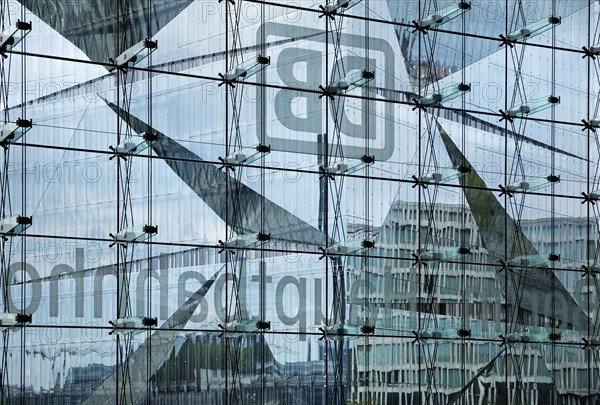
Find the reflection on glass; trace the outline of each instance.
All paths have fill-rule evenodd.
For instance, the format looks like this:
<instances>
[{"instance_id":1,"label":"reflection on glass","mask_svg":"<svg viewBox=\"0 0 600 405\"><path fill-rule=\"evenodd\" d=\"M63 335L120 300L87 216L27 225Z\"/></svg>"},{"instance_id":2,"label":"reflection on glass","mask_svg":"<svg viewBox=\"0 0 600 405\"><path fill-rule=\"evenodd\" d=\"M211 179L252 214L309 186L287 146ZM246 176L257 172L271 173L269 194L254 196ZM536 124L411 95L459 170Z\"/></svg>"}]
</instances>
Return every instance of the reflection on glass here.
<instances>
[{"instance_id":1,"label":"reflection on glass","mask_svg":"<svg viewBox=\"0 0 600 405\"><path fill-rule=\"evenodd\" d=\"M543 330L537 332L526 330L525 331L512 333L502 336L504 344L506 344L510 346L514 346L519 343L544 343L550 341L555 341L561 339L561 334L556 334L548 333L547 331Z\"/></svg>"},{"instance_id":2,"label":"reflection on glass","mask_svg":"<svg viewBox=\"0 0 600 405\"><path fill-rule=\"evenodd\" d=\"M363 0L339 0L333 4L320 6L321 10L323 10L325 14L332 14L346 11L352 7L360 3Z\"/></svg>"},{"instance_id":3,"label":"reflection on glass","mask_svg":"<svg viewBox=\"0 0 600 405\"><path fill-rule=\"evenodd\" d=\"M270 64L270 57L260 56L260 55L247 61L232 69L225 74L218 74L224 81L232 84L234 82L242 82L251 77L266 67Z\"/></svg>"},{"instance_id":4,"label":"reflection on glass","mask_svg":"<svg viewBox=\"0 0 600 405\"><path fill-rule=\"evenodd\" d=\"M370 241L364 240L352 240L350 241L340 242L323 250L326 257L327 256L341 256L346 255L357 254L366 249L374 248L374 243Z\"/></svg>"},{"instance_id":5,"label":"reflection on glass","mask_svg":"<svg viewBox=\"0 0 600 405\"><path fill-rule=\"evenodd\" d=\"M443 248L429 250L422 253L419 257L421 262L432 262L451 261L455 260L462 255L469 254L470 252L468 248L462 248L449 247Z\"/></svg>"},{"instance_id":6,"label":"reflection on glass","mask_svg":"<svg viewBox=\"0 0 600 405\"><path fill-rule=\"evenodd\" d=\"M16 330L24 324L31 323L32 318L31 315L27 315L14 313L0 313L0 331L9 330Z\"/></svg>"},{"instance_id":7,"label":"reflection on glass","mask_svg":"<svg viewBox=\"0 0 600 405\"><path fill-rule=\"evenodd\" d=\"M463 339L469 336L470 332L466 330L453 328L429 328L418 331L414 331L413 333L415 336L417 341L428 343L432 343L438 340L446 340Z\"/></svg>"},{"instance_id":8,"label":"reflection on glass","mask_svg":"<svg viewBox=\"0 0 600 405\"><path fill-rule=\"evenodd\" d=\"M5 128L5 215L36 215L34 234L7 223L5 232L21 235L5 241L5 312L33 314L35 325L27 325L5 343L4 402L102 404L115 402L140 403L383 404L543 402L550 397L573 405L597 399L589 386L599 380L581 341L597 329L594 282L598 278L596 206L580 204L583 189L600 202L597 173L588 167L597 160L596 144L575 125L560 125L598 115L587 111L588 63L579 52L556 52L556 76L535 64L552 50L524 40L521 70L505 64L496 39L507 21L485 21L460 0L424 3L410 16L405 2L321 0L307 13L276 4L247 10L248 2L151 1L158 11L146 9L144 1L117 2L90 0L18 0L44 20L15 50L27 47L27 54L6 60L14 66L5 81L5 122L32 117L37 127L23 136ZM505 102L473 87L504 77L515 92L513 116L532 114L549 104L548 97L537 104L518 95L529 83L560 87L564 106L543 122L518 119L520 126L498 125L497 109ZM600 12L580 1L536 3L538 16L565 15L555 44L594 44L583 27ZM159 39L162 47L125 73L109 74L88 61L105 61L145 38ZM538 189L551 173L561 174L560 194L551 203L534 191L525 198L499 199L497 185L516 182L513 194ZM71 77L77 84L46 97L47 81ZM501 8L515 30L533 19ZM132 314L158 318L161 328L154 328ZM161 225L161 234L149 239L157 231L132 227L152 223ZM127 137L114 138L115 125L128 125ZM120 233L112 238L116 251L103 246L108 232ZM129 183L114 168L132 167ZM551 344L550 332L560 328L560 344ZM0 328L15 325L15 318L0 319ZM99 95L114 99L115 104L91 101ZM553 161L552 170L532 173L533 165L547 167ZM550 253L563 258L552 270ZM555 136L544 130L556 118ZM406 103L422 96L414 112ZM566 342L566 328L579 334ZM93 182L97 162L102 180ZM153 142L143 135L145 130L157 135ZM581 264L592 266L582 278Z\"/></svg>"},{"instance_id":9,"label":"reflection on glass","mask_svg":"<svg viewBox=\"0 0 600 405\"><path fill-rule=\"evenodd\" d=\"M27 120L19 119L15 122L7 122L0 130L0 145L5 146L10 143L13 143L20 139L23 135L31 129L32 125L32 120Z\"/></svg>"},{"instance_id":10,"label":"reflection on glass","mask_svg":"<svg viewBox=\"0 0 600 405\"><path fill-rule=\"evenodd\" d=\"M518 107L507 110L507 115L512 118L517 117L522 117L536 113L544 110L556 104L560 104L560 97L551 96L544 98L533 100L526 104L521 105Z\"/></svg>"},{"instance_id":11,"label":"reflection on glass","mask_svg":"<svg viewBox=\"0 0 600 405\"><path fill-rule=\"evenodd\" d=\"M116 319L108 322L115 328L110 333L110 335L114 333L120 335L138 334L144 331L148 328L157 325L157 318L150 318L135 316L130 316Z\"/></svg>"},{"instance_id":12,"label":"reflection on glass","mask_svg":"<svg viewBox=\"0 0 600 405\"><path fill-rule=\"evenodd\" d=\"M374 71L369 71L363 70L363 71L350 74L346 76L345 81L349 86L346 91L349 91L355 88L361 87L370 81L374 79Z\"/></svg>"},{"instance_id":13,"label":"reflection on glass","mask_svg":"<svg viewBox=\"0 0 600 405\"><path fill-rule=\"evenodd\" d=\"M586 53L586 55L589 55L593 57L594 59L596 56L600 56L600 45L594 45L588 49L584 47L585 48L583 48Z\"/></svg>"},{"instance_id":14,"label":"reflection on glass","mask_svg":"<svg viewBox=\"0 0 600 405\"><path fill-rule=\"evenodd\" d=\"M126 69L134 66L138 64L146 58L157 49L157 42L146 39L134 45L130 48L125 51L120 55L113 61L118 69Z\"/></svg>"},{"instance_id":15,"label":"reflection on glass","mask_svg":"<svg viewBox=\"0 0 600 405\"><path fill-rule=\"evenodd\" d=\"M334 163L327 167L321 170L327 175L346 174L351 174L363 169L370 165L374 163L374 158L370 156L364 156L359 159L348 158Z\"/></svg>"},{"instance_id":16,"label":"reflection on glass","mask_svg":"<svg viewBox=\"0 0 600 405\"><path fill-rule=\"evenodd\" d=\"M582 338L582 339L584 343L584 349L590 350L588 349L600 350L600 337L594 336L595 337L586 338Z\"/></svg>"},{"instance_id":17,"label":"reflection on glass","mask_svg":"<svg viewBox=\"0 0 600 405\"><path fill-rule=\"evenodd\" d=\"M364 70L360 72L356 72L348 75L343 79L335 82L327 86L323 90L322 86L320 87L323 91L325 95L332 96L339 95L347 92L359 87L363 86L374 78L374 73Z\"/></svg>"},{"instance_id":18,"label":"reflection on glass","mask_svg":"<svg viewBox=\"0 0 600 405\"><path fill-rule=\"evenodd\" d=\"M596 263L595 263L590 266L582 266L585 271L585 274L594 277L596 277L600 275L600 264Z\"/></svg>"},{"instance_id":19,"label":"reflection on glass","mask_svg":"<svg viewBox=\"0 0 600 405\"><path fill-rule=\"evenodd\" d=\"M130 243L142 242L151 238L157 234L157 227L148 225L143 226L131 227L119 232L115 235L111 234L114 240L114 244L123 245L125 246Z\"/></svg>"},{"instance_id":20,"label":"reflection on glass","mask_svg":"<svg viewBox=\"0 0 600 405\"><path fill-rule=\"evenodd\" d=\"M443 168L435 171L429 172L423 175L418 178L419 182L424 183L444 183L452 181L465 174L469 172L469 169L465 167L461 167L457 169L451 168Z\"/></svg>"},{"instance_id":21,"label":"reflection on glass","mask_svg":"<svg viewBox=\"0 0 600 405\"><path fill-rule=\"evenodd\" d=\"M224 158L220 157L218 159L226 165L237 165L250 164L256 161L269 153L270 153L270 147L265 145L259 145L261 144L251 147L243 148L231 154Z\"/></svg>"},{"instance_id":22,"label":"reflection on glass","mask_svg":"<svg viewBox=\"0 0 600 405\"><path fill-rule=\"evenodd\" d=\"M589 124L592 129L593 128L597 129L600 128L600 117L596 117L589 121Z\"/></svg>"},{"instance_id":23,"label":"reflection on glass","mask_svg":"<svg viewBox=\"0 0 600 405\"><path fill-rule=\"evenodd\" d=\"M443 102L449 101L458 97L462 94L470 91L470 84L461 83L452 85L431 94L427 96L419 98L417 102L419 104L425 106L437 105Z\"/></svg>"},{"instance_id":24,"label":"reflection on glass","mask_svg":"<svg viewBox=\"0 0 600 405\"><path fill-rule=\"evenodd\" d=\"M523 255L525 256L520 256L513 258L508 261L508 265L511 266L527 268L546 267L548 262L540 255Z\"/></svg>"},{"instance_id":25,"label":"reflection on glass","mask_svg":"<svg viewBox=\"0 0 600 405\"><path fill-rule=\"evenodd\" d=\"M334 340L340 339L349 340L355 339L362 335L366 335L374 333L375 328L371 326L351 324L338 323L330 326L319 329L323 332L323 336L325 339Z\"/></svg>"},{"instance_id":26,"label":"reflection on glass","mask_svg":"<svg viewBox=\"0 0 600 405\"><path fill-rule=\"evenodd\" d=\"M252 320L236 320L221 324L218 325L223 331L225 337L239 337L246 336L250 334L254 334L270 329L271 324L268 322Z\"/></svg>"},{"instance_id":27,"label":"reflection on glass","mask_svg":"<svg viewBox=\"0 0 600 405\"><path fill-rule=\"evenodd\" d=\"M508 36L508 40L513 41L523 40L532 38L560 24L562 20L558 17L551 16L547 18L531 24L524 27L515 31Z\"/></svg>"},{"instance_id":28,"label":"reflection on glass","mask_svg":"<svg viewBox=\"0 0 600 405\"><path fill-rule=\"evenodd\" d=\"M0 235L4 236L15 236L20 234L32 225L32 218L23 216L13 216L0 220Z\"/></svg>"},{"instance_id":29,"label":"reflection on glass","mask_svg":"<svg viewBox=\"0 0 600 405\"><path fill-rule=\"evenodd\" d=\"M521 181L513 183L506 187L507 190L511 192L517 191L524 192L530 192L538 190L560 182L560 176L551 175L549 176L540 178L536 177L526 178Z\"/></svg>"},{"instance_id":30,"label":"reflection on glass","mask_svg":"<svg viewBox=\"0 0 600 405\"><path fill-rule=\"evenodd\" d=\"M32 24L20 21L18 21L12 26L8 28L10 29L0 34L0 54L4 54L8 51L10 51L19 44L24 37L31 31L31 25Z\"/></svg>"},{"instance_id":31,"label":"reflection on glass","mask_svg":"<svg viewBox=\"0 0 600 405\"><path fill-rule=\"evenodd\" d=\"M456 18L471 8L471 4L467 2L458 2L432 14L417 22L416 23L419 29L423 29L436 28L443 24L452 20Z\"/></svg>"},{"instance_id":32,"label":"reflection on glass","mask_svg":"<svg viewBox=\"0 0 600 405\"><path fill-rule=\"evenodd\" d=\"M267 241L271 238L268 234L258 233L256 234L250 234L240 235L232 239L225 241L218 241L222 248L227 249L247 249L252 248L258 246L262 242Z\"/></svg>"},{"instance_id":33,"label":"reflection on glass","mask_svg":"<svg viewBox=\"0 0 600 405\"><path fill-rule=\"evenodd\" d=\"M136 135L129 137L123 141L116 147L109 146L111 150L115 152L115 155L135 155L139 154L145 150L151 145L149 144L157 139L153 134L147 133L141 136Z\"/></svg>"}]
</instances>

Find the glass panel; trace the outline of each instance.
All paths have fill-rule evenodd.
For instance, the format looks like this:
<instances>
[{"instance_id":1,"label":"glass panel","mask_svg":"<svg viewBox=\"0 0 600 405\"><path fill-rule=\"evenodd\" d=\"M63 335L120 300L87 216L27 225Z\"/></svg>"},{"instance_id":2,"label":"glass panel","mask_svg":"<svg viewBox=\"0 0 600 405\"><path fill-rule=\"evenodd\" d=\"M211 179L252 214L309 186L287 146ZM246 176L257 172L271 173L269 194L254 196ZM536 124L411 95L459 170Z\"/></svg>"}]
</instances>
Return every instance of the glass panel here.
<instances>
[{"instance_id":1,"label":"glass panel","mask_svg":"<svg viewBox=\"0 0 600 405\"><path fill-rule=\"evenodd\" d=\"M4 113L0 127L0 325L4 340L0 358L0 403L306 404L586 404L598 402L600 371L598 366L600 165L599 36L596 28L600 9L589 0L482 2L417 0L290 2L158 0L16 0L1 8L3 33L0 42L0 107Z\"/></svg>"}]
</instances>

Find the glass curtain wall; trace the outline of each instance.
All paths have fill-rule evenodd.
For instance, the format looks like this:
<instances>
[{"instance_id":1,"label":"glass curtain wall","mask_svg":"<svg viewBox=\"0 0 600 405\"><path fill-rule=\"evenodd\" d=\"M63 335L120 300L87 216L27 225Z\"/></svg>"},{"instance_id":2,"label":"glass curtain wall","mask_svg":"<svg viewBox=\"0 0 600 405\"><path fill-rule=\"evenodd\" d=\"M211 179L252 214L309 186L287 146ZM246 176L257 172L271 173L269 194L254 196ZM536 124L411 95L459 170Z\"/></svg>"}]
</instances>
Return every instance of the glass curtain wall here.
<instances>
[{"instance_id":1,"label":"glass curtain wall","mask_svg":"<svg viewBox=\"0 0 600 405\"><path fill-rule=\"evenodd\" d=\"M146 404L399 404L595 404L600 398L599 252L600 182L600 2L593 0L328 0L324 2L243 0L0 0L0 105L4 114L0 132L0 399L1 403Z\"/></svg>"}]
</instances>

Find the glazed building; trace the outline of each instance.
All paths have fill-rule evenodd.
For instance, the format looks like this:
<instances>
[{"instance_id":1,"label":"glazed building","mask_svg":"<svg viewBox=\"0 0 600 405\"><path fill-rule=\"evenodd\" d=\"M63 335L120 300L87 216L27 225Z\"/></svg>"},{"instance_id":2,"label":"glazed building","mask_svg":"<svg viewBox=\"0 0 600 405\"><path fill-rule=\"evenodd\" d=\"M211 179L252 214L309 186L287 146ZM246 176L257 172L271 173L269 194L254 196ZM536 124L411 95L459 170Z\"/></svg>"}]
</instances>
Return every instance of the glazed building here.
<instances>
[{"instance_id":1,"label":"glazed building","mask_svg":"<svg viewBox=\"0 0 600 405\"><path fill-rule=\"evenodd\" d=\"M7 402L72 403L188 403L335 404L462 403L467 404L594 403L598 395L598 176L599 2L590 0L481 2L355 0L323 2L212 1L6 1L2 3L0 91L4 114L0 189L2 374L0 394Z\"/></svg>"}]
</instances>

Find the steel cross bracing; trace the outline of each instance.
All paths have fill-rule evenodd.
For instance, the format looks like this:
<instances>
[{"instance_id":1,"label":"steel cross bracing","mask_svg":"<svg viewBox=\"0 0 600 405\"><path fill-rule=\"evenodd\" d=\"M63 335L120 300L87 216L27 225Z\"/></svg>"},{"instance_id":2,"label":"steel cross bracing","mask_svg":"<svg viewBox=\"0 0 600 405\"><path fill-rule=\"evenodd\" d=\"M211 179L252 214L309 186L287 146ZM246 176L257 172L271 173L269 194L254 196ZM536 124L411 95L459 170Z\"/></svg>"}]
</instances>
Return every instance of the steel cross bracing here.
<instances>
[{"instance_id":1,"label":"steel cross bracing","mask_svg":"<svg viewBox=\"0 0 600 405\"><path fill-rule=\"evenodd\" d=\"M351 350L349 339L345 335L352 328L357 327L364 336L358 338L368 344L369 335L374 329L374 320L368 317L369 297L365 296L363 304L365 315L348 316L354 311L358 312L360 308L352 308L347 301L347 288L346 284L351 271L356 279L367 279L369 275L369 251L372 246L371 228L368 211L369 201L369 181L365 176L365 211L362 224L357 224L364 229L360 233L363 250L358 251L361 257L350 258L343 254L329 254L339 246L353 244L349 239L342 212L346 181L354 181L345 177L349 170L342 164L350 159L369 162L368 130L369 117L366 117L365 138L364 156L346 156L343 146L341 126L342 118L349 110L346 106L347 99L343 94L358 87L354 92L363 95L372 93L374 67L370 63L368 38L369 22L364 20L365 33L364 55L356 55L365 61L360 74L362 82L357 87L350 77L356 77L357 73L344 64L344 53L341 42L341 37L345 22L344 15L339 14L325 15L326 44L325 83L320 89L324 91L321 97L325 102L325 133L319 136L321 149L318 162L321 171L320 192L320 228L326 233L326 244L322 249L324 253L326 283L332 282L332 297L326 300L329 307L323 328L325 349L328 357L325 361L327 380L330 366L333 370L333 380L331 384L331 394L327 393L327 403L333 405L346 404L349 387L348 379L353 373L352 366L346 364ZM363 0L356 9L360 15L362 9L367 17L369 12L369 0ZM366 377L367 392L363 394L370 398L368 377L370 370L366 361L363 372ZM331 0L323 8L332 7L341 2ZM369 111L368 105L363 105L364 111ZM329 333L339 334L330 338ZM368 175L368 163L364 169ZM348 267L354 262L354 270ZM349 325L355 321L360 325ZM330 289L326 287L327 295Z\"/></svg>"},{"instance_id":2,"label":"steel cross bracing","mask_svg":"<svg viewBox=\"0 0 600 405\"><path fill-rule=\"evenodd\" d=\"M1 247L0 268L1 273L0 278L0 284L2 292L2 312L8 313L9 286L10 280L8 271L10 264L12 253L11 248L13 242L3 237L0 243ZM11 149L5 148L3 151L4 156L0 182L1 199L0 204L0 214L2 219L12 216L11 196L10 192L8 170ZM8 361L10 334L10 330L2 330L2 355L0 359L1 363L0 390L0 401L4 404L5 398L10 397L10 384L8 372ZM4 58L0 58L0 94L3 111L3 124L9 123L9 116L7 107L8 99L8 89L10 73L10 65ZM0 27L3 32L6 26L10 24L6 11L8 4L8 0L3 0L0 4L0 12L2 12Z\"/></svg>"},{"instance_id":3,"label":"steel cross bracing","mask_svg":"<svg viewBox=\"0 0 600 405\"><path fill-rule=\"evenodd\" d=\"M324 204L324 229L327 239L325 249L329 248L331 240L344 240L344 233L341 215L341 197L343 190L344 178L329 178L322 191L326 193L321 198ZM331 275L333 297L331 297L331 306L326 313L325 328L331 327L327 323L344 325L346 317L344 275L344 270L345 259L334 256L331 261L325 257L325 276L328 283ZM327 56L325 66L325 85L344 79L346 74L342 61L340 38L344 21L342 15L331 18L325 18L327 41L326 48ZM326 378L329 377L329 367L333 368L332 394L327 393L326 403L336 405L345 403L346 391L344 385L344 355L346 348L344 338L332 341L325 339L325 350L329 357L325 359ZM342 98L332 95L325 97L326 124L324 138L324 145L325 149L323 166L326 167L337 158L344 159L343 152L340 140L340 134L338 115L343 104ZM333 219L333 225L329 221L329 213L330 199L332 199ZM332 138L330 135L329 114L333 115L333 125ZM333 56L330 60L330 48L333 48ZM334 70L329 71L331 65Z\"/></svg>"},{"instance_id":4,"label":"steel cross bracing","mask_svg":"<svg viewBox=\"0 0 600 405\"><path fill-rule=\"evenodd\" d=\"M130 297L131 262L134 256L135 249L133 245L129 246L117 244L116 249L117 301L115 320L132 316ZM133 158L116 158L117 169L116 173L117 179L117 209L116 213L117 227L117 233L125 232L129 228L135 225L130 195L130 183ZM130 371L127 356L131 350L132 334L115 334L117 359L116 364L118 369L116 403L127 404L133 404L134 400L128 387L130 383ZM127 80L128 72L117 70L117 103L126 110L130 111L131 101ZM116 141L117 145L132 138L131 128L118 119ZM126 48L119 46L119 53L123 52Z\"/></svg>"},{"instance_id":5,"label":"steel cross bracing","mask_svg":"<svg viewBox=\"0 0 600 405\"><path fill-rule=\"evenodd\" d=\"M8 304L9 286L10 281L8 271L12 254L10 250L12 246L11 241L3 238L0 242L1 246L0 269L1 273L0 278L2 293L2 312L9 312ZM3 152L4 156L0 184L1 191L0 212L2 218L12 217L12 209L10 201L10 193L8 171L8 166L10 158L10 149L6 148ZM5 329L2 333L2 357L0 358L2 371L0 379L0 401L4 402L4 398L10 397L10 384L8 372L8 358L10 331ZM8 86L9 70L10 65L6 63L6 59L0 57L0 95L3 106L3 123L6 124L9 120L9 116L7 107L8 97L7 90ZM5 26L9 24L6 11L8 4L8 0L3 0L0 4L2 14L0 28L4 31Z\"/></svg>"},{"instance_id":6,"label":"steel cross bracing","mask_svg":"<svg viewBox=\"0 0 600 405\"><path fill-rule=\"evenodd\" d=\"M247 165L257 160L261 165L261 190L263 195L265 188L265 155L271 150L264 142L264 126L259 137L260 144L256 146L245 144L240 129L241 112L243 108L245 85L247 79L265 67L269 63L263 44L256 44L257 55L249 54L242 43L240 25L243 21L242 1L231 2L227 0L218 2L224 9L226 30L225 73L219 75L223 80L220 85L226 95L226 117L224 155L218 158L223 163L219 170L225 173L225 214L226 234L224 239L219 242L225 255L225 319L221 327L223 331L222 337L225 346L224 357L225 382L224 397L224 404L248 404L255 400L264 403L264 390L261 390L260 398L248 398L253 387L243 384L242 365L243 349L252 342L257 342L260 348L260 384L264 389L266 382L265 360L268 348L265 341L263 332L270 328L270 322L265 319L264 290L266 274L265 249L270 238L269 230L265 228L265 207L262 203L257 206L249 207L244 197L246 191L241 182ZM261 298L258 317L250 313L244 296L240 294L240 284L246 275L245 259L254 250L258 250L261 258L260 279ZM260 222L252 234L242 234L246 228L245 219L247 210L259 211ZM264 23L264 6L260 15ZM259 81L264 81L263 75L259 75Z\"/></svg>"},{"instance_id":7,"label":"steel cross bracing","mask_svg":"<svg viewBox=\"0 0 600 405\"><path fill-rule=\"evenodd\" d=\"M147 210L142 218L134 214L132 199L132 187L136 182L133 178L133 166L139 146L132 147L141 136L145 142L152 142L153 136L147 133L135 133L131 126L117 116L116 139L116 146L109 147L115 154L109 158L114 161L117 167L116 174L117 194L116 221L117 227L116 232L109 234L114 241L109 245L116 250L115 274L117 279L117 297L115 318L111 323L115 328L111 333L115 338L116 365L115 392L115 403L120 404L133 404L140 400L140 393L131 374L140 370L131 370L129 357L133 351L134 333L139 331L127 321L135 319L132 309L131 278L138 249L146 249L148 277L146 299L147 307L142 309L146 313L141 322L147 339L150 337L152 302L151 280L152 270L151 266L152 248L150 244L137 247L137 241L155 235L157 228L152 225L152 159L146 159L148 163L146 184ZM116 78L115 98L118 106L130 113L133 93L132 82L133 71L129 68L136 60L137 56L122 63L118 56L116 60L117 67L113 72ZM116 19L120 20L117 26L116 55L126 55L131 52L129 33L126 26L129 16L128 2L118 2ZM148 77L148 123L152 124L152 77ZM151 363L152 349L150 343L145 350L147 369ZM149 397L150 393L149 382L142 395ZM152 0L145 0L147 8L151 10ZM141 234L137 235L137 229L142 229ZM147 157L153 152L150 147ZM151 65L151 51L148 59Z\"/></svg>"},{"instance_id":8,"label":"steel cross bracing","mask_svg":"<svg viewBox=\"0 0 600 405\"><path fill-rule=\"evenodd\" d=\"M419 224L418 235L418 249L414 254L414 264L417 268L421 287L418 298L417 338L414 342L419 344L419 367L426 370L425 381L419 382L425 389L419 395L423 403L432 404L445 403L444 387L440 385L438 370L436 366L439 341L427 342L420 339L421 330L439 330L438 311L441 290L438 284L441 274L449 266L436 256L448 250L456 250L459 254L450 260L458 262L461 273L462 285L466 280L466 263L471 261L473 247L464 237L464 231L460 235L460 240L450 240L443 236L443 229L438 226L435 215L440 185L451 182L457 177L463 174L465 164L445 167L441 164L436 152L438 140L438 124L441 110L437 108L458 95L461 100L461 108L465 108L465 93L470 90L465 75L465 54L466 50L464 36L462 43L462 79L454 94L447 93L447 88L441 88L439 74L440 68L436 62L436 50L438 31L430 31L423 27L422 21L428 21L429 16L438 16L444 12L436 0L419 1L419 20L413 22L416 27L413 31L413 35L418 35L419 57L417 89L419 94L412 98L415 105L412 110L419 112L419 172L411 178L415 181L413 186L419 194L419 204L425 208L419 210ZM466 308L466 298L463 291L460 305L463 321L459 328L459 337L463 339L469 336ZM464 385L469 381L463 355L461 365L461 377ZM463 197L462 202L462 227L465 228L466 204ZM461 33L465 32L465 15L463 11L461 21ZM461 123L463 150L465 125L464 118ZM463 340L461 352L466 350L466 345ZM471 6L464 2L465 11Z\"/></svg>"},{"instance_id":9,"label":"steel cross bracing","mask_svg":"<svg viewBox=\"0 0 600 405\"><path fill-rule=\"evenodd\" d=\"M229 336L225 330L224 337L225 344L224 361L225 378L224 399L225 404L236 403L245 404L240 366L240 354L244 338L243 336ZM238 294L240 278L244 269L243 262L244 251L234 251L227 251L225 262L225 309L225 325L238 321L243 321L247 314L242 313L242 303ZM242 148L239 127L239 117L244 89L244 85L226 85L226 112L225 155L229 156L232 152ZM237 51L241 44L239 27L241 0L235 3L225 0L220 6L225 8L226 46L225 71L228 72L236 67L244 56ZM225 220L226 226L226 232L225 241L233 239L240 212L239 197L238 182L241 178L242 168L231 168L236 178L233 182L230 176L225 176L226 204L233 206L227 212ZM225 166L225 171L230 168Z\"/></svg>"},{"instance_id":10,"label":"steel cross bracing","mask_svg":"<svg viewBox=\"0 0 600 405\"><path fill-rule=\"evenodd\" d=\"M331 274L333 296L331 298L331 306L327 312L326 327L329 321L333 325L340 324L345 325L345 295L343 259L336 257L331 260L326 259L326 277L328 282ZM341 215L341 195L343 191L344 178L336 179L331 179L325 187L326 193L323 200L326 205L325 225L324 230L327 236L331 236L333 240L343 240L344 233ZM341 338L333 341L325 340L326 352L332 357L326 360L326 369L331 365L333 369L332 396L327 402L333 405L344 404L346 391L344 385L344 354L346 349L344 339ZM345 70L341 60L342 56L339 38L343 25L343 16L338 16L331 19L325 18L327 37L327 55L333 69L330 75L329 68L330 64L326 62L326 84L345 77ZM326 120L329 121L329 111L333 116L333 135L330 139L329 128L326 128L324 143L325 147L325 168L338 157L343 159L343 152L340 142L340 135L338 116L342 99L333 97L325 97L326 109ZM332 200L333 224L329 223L329 212L330 200ZM330 60L330 48L333 48L333 58ZM331 311L331 319L328 312ZM330 243L328 239L326 246Z\"/></svg>"},{"instance_id":11,"label":"steel cross bracing","mask_svg":"<svg viewBox=\"0 0 600 405\"><path fill-rule=\"evenodd\" d=\"M347 73L343 63L340 39L344 24L344 18L341 14L324 17L326 36L325 85L320 88L328 89L333 88L331 92L324 91L325 109L326 113L323 140L323 146L324 150L320 159L322 168L327 168L335 162L344 159L344 152L341 142L340 115L344 113L344 98L339 96L336 84L345 79ZM344 176L327 176L324 171L321 181L321 193L320 197L323 223L323 230L327 236L325 252L337 241L342 241L346 238L341 210L341 202L344 186ZM326 312L325 330L333 329L337 325L346 325L346 297L345 280L346 258L338 256L325 257L325 271L326 283L332 282L332 297L326 300L328 308ZM348 343L341 337L333 339L324 339L326 356L325 361L326 380L329 379L329 367L333 369L333 381L328 381L331 391L327 389L326 404L337 405L346 403L345 369L344 359L348 349ZM336 0L328 1L325 8L335 4ZM330 206L333 214L333 223L330 222ZM330 116L333 120L333 128L331 128L329 121ZM326 295L330 289L326 287Z\"/></svg>"},{"instance_id":12,"label":"steel cross bracing","mask_svg":"<svg viewBox=\"0 0 600 405\"><path fill-rule=\"evenodd\" d=\"M506 184L500 188L509 192L499 194L505 197L507 213L514 219L517 229L521 230L521 221L528 193L511 194L510 184L526 184L530 182L522 156L523 141L514 138L514 146L511 150L506 142L505 171ZM525 284L527 275L538 270L526 268L518 273L509 270L504 271L504 280L507 297L505 305L507 328L506 333L514 333L522 330L523 321L522 302L525 297ZM506 81L510 80L508 72L511 65L514 73L513 95L508 99L508 87L506 91L507 111L515 111L523 106L529 106L534 102L528 92L522 73L523 66L529 56L526 51L526 46L506 43ZM513 348L506 352L506 368L512 363L514 381L506 380L507 388L512 391L512 401L517 404L528 403L528 383L523 380L523 369L526 357L525 352L528 348L526 344L519 355ZM507 30L506 39L511 36L507 33L523 31L534 22L527 19L522 0L514 0L511 16L507 8ZM506 247L507 263L509 257L526 257L528 250L528 241L523 232L517 232L513 235L507 235ZM555 119L555 109L560 100L555 93L555 49L552 48L551 62L552 66L552 91L548 96L553 120ZM510 117L506 118L502 110L505 125L510 127L512 131L521 134L526 133L528 121L520 119L516 122ZM550 171L547 175L550 183L551 204L554 205L554 185L560 179L554 172L554 154L552 154ZM552 12L548 21L554 20L549 34L555 46L556 22L561 20L556 15L555 1L552 1ZM552 146L554 146L555 130L555 123L551 123ZM558 257L553 253L550 256L552 270ZM520 116L528 116L530 111L525 108ZM556 319L554 315L555 309L553 304L551 319ZM514 301L509 300L509 289L512 293ZM556 330L557 324L553 322L552 333ZM521 40L526 43L529 39L529 35ZM551 293L555 296L555 287ZM554 381L554 372L550 374ZM551 235L554 239L554 230Z\"/></svg>"},{"instance_id":13,"label":"steel cross bracing","mask_svg":"<svg viewBox=\"0 0 600 405\"><path fill-rule=\"evenodd\" d=\"M18 44L25 51L25 34L18 42L12 35L10 45L3 44L0 48L0 107L3 111L0 145L2 149L3 157L0 170L0 239L0 285L2 320L1 324L2 344L0 359L0 405L12 401L14 397L23 396L25 391L25 375L26 361L25 352L26 324L31 322L31 314L23 314L26 302L24 282L20 289L18 303L11 303L11 293L15 293L14 277L18 275L21 279L25 280L25 270L23 265L20 271L11 269L11 262L19 254L21 263L26 261L26 238L23 236L27 227L31 225L31 217L26 217L26 151L24 147L18 155L11 145L15 142L31 127L31 121L26 120L26 108L24 104L26 91L26 63L24 58L8 57L6 51ZM16 27L15 33L22 29L31 31L31 23L21 23L25 18L25 8L19 7L19 21L14 21L8 13L9 7L13 5L7 0L0 0L0 32L4 33ZM11 381L9 374L13 374L9 362L11 345L19 348L19 355L23 370L19 374L18 381ZM14 86L21 91L21 107L11 115L8 108L10 86L20 82L20 86ZM20 173L19 181L22 186L20 192L11 190L11 176L9 169L10 163L18 165ZM10 387L18 384L21 386L19 394ZM21 68L11 70L11 60ZM16 229L8 225L16 219ZM9 324L9 318L16 322ZM8 43L6 36L3 41ZM17 119L16 114L23 118Z\"/></svg>"},{"instance_id":14,"label":"steel cross bracing","mask_svg":"<svg viewBox=\"0 0 600 405\"><path fill-rule=\"evenodd\" d=\"M588 33L589 44L584 49L590 50L595 49L596 53L589 53L582 57L587 58L588 70L587 84L588 88L587 104L588 114L587 119L583 121L586 126L583 131L587 130L588 138L588 189L586 193L582 193L584 200L583 204L587 201L588 219L589 226L600 227L600 206L596 201L597 192L600 188L600 167L597 163L592 167L593 159L589 156L592 149L592 144L596 146L596 156L600 155L600 131L597 124L600 117L600 95L593 97L592 87L600 88L600 56L597 52L600 41L600 20L593 20L588 16L589 20ZM583 269L582 276L587 282L587 287L591 290L600 291L600 283L594 271L600 262L600 252L597 248L594 256L588 252L587 262ZM588 293L586 305L588 311L594 311L594 316L590 318L588 329L588 336L591 337L600 335L600 311L596 308L600 307L600 295L594 293L595 299ZM586 350L588 369L587 377L590 382L588 390L590 396L600 388L600 380L593 378L592 370L600 368L600 352L596 350ZM588 240L591 238L588 231ZM593 119L596 124L591 124Z\"/></svg>"}]
</instances>

